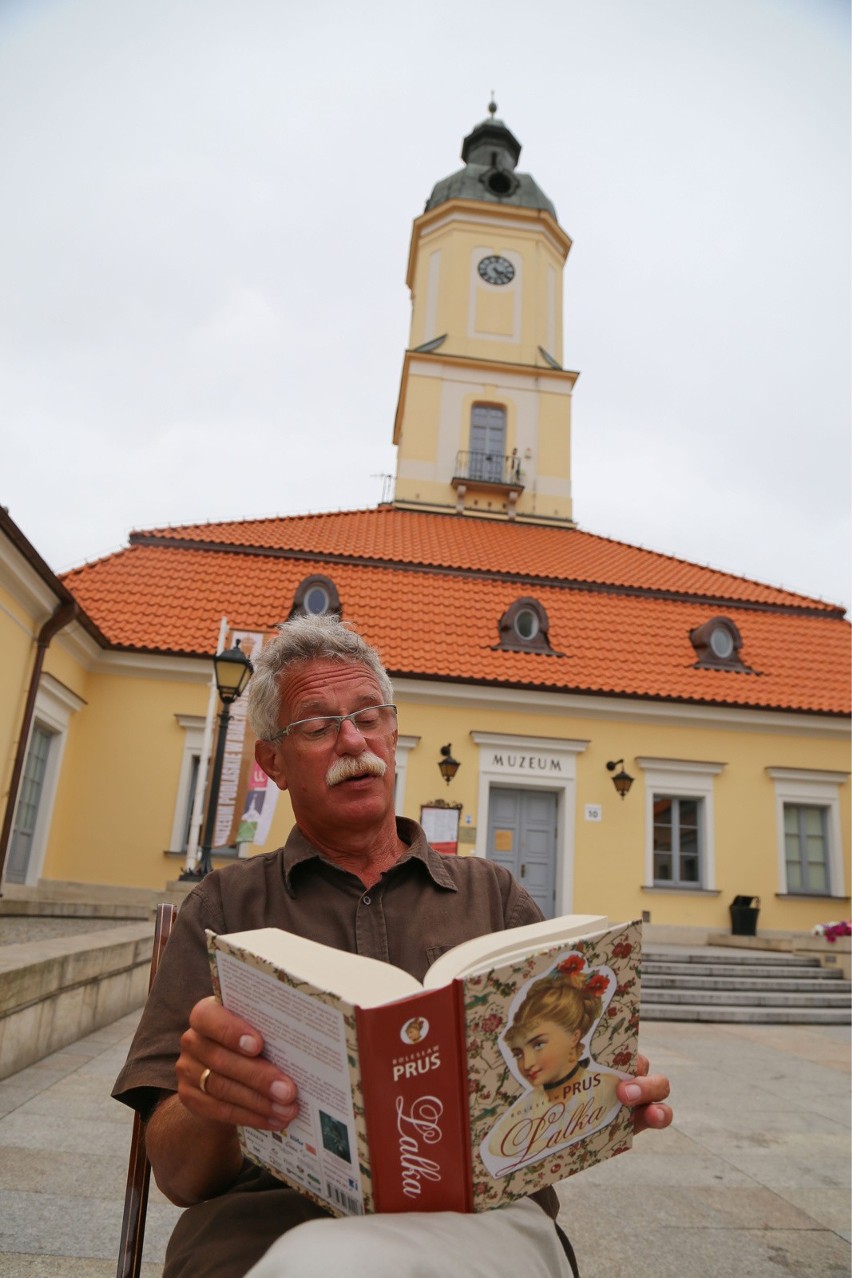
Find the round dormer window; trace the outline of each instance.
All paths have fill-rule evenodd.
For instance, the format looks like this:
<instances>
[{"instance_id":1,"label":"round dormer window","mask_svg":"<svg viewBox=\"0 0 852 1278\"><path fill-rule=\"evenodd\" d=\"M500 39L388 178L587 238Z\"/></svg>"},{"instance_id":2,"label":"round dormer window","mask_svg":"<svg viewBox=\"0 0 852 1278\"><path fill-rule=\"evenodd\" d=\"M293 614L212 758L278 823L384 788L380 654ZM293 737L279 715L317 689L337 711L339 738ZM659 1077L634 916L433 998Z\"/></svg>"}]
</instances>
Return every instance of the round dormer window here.
<instances>
[{"instance_id":1,"label":"round dormer window","mask_svg":"<svg viewBox=\"0 0 852 1278\"><path fill-rule=\"evenodd\" d=\"M306 614L314 616L324 615L329 609L330 598L327 591L322 585L314 585L307 592L304 599L304 609Z\"/></svg>"},{"instance_id":2,"label":"round dormer window","mask_svg":"<svg viewBox=\"0 0 852 1278\"><path fill-rule=\"evenodd\" d=\"M331 614L342 615L340 597L334 582L324 574L311 574L300 582L295 592L289 616L310 616L317 617Z\"/></svg>"},{"instance_id":3,"label":"round dormer window","mask_svg":"<svg viewBox=\"0 0 852 1278\"><path fill-rule=\"evenodd\" d=\"M696 664L697 668L748 671L748 667L744 665L740 657L740 651L743 641L738 628L730 618L716 615L689 632L689 637L698 658Z\"/></svg>"},{"instance_id":4,"label":"round dormer window","mask_svg":"<svg viewBox=\"0 0 852 1278\"><path fill-rule=\"evenodd\" d=\"M731 658L735 648L734 639L727 627L719 625L712 630L710 637L710 647L714 655L721 660L727 660Z\"/></svg>"},{"instance_id":5,"label":"round dormer window","mask_svg":"<svg viewBox=\"0 0 852 1278\"><path fill-rule=\"evenodd\" d=\"M516 635L524 642L528 642L534 639L540 630L540 620L535 611L528 607L523 607L516 612L513 620L513 624Z\"/></svg>"},{"instance_id":6,"label":"round dormer window","mask_svg":"<svg viewBox=\"0 0 852 1278\"><path fill-rule=\"evenodd\" d=\"M502 615L498 623L499 641L498 648L506 651L544 653L555 655L550 643L549 634L549 623L547 613L542 604L534 597L522 597L515 600Z\"/></svg>"}]
</instances>

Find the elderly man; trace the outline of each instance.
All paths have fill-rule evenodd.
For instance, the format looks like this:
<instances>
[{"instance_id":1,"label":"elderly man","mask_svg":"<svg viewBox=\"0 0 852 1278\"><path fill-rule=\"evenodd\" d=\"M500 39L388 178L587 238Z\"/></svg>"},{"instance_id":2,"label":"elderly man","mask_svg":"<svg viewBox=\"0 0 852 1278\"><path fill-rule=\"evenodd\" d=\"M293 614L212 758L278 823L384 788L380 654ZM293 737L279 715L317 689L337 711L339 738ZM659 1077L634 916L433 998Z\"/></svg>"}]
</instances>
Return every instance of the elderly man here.
<instances>
[{"instance_id":1,"label":"elderly man","mask_svg":"<svg viewBox=\"0 0 852 1278\"><path fill-rule=\"evenodd\" d=\"M258 763L276 784L290 793L296 824L284 848L213 873L196 888L183 906L114 1095L144 1114L148 1154L157 1183L172 1201L186 1208L169 1245L163 1278L308 1278L337 1274L352 1278L449 1278L454 1274L487 1278L569 1278L569 1264L554 1225L556 1198L552 1189L486 1214L407 1214L335 1219L311 1201L242 1159L236 1125L281 1131L299 1112L296 1084L262 1057L263 1039L253 1027L217 1005L213 998L204 933L276 926L324 943L393 963L420 978L438 954L470 937L536 921L541 913L504 869L479 858L442 858L431 849L417 824L394 816L394 761L397 729L390 682L374 650L336 618L297 618L262 650L248 695ZM620 1085L621 1100L634 1107L635 1128L665 1127L671 1120L666 1079L647 1076L647 1061L640 1062L640 1077Z\"/></svg>"}]
</instances>

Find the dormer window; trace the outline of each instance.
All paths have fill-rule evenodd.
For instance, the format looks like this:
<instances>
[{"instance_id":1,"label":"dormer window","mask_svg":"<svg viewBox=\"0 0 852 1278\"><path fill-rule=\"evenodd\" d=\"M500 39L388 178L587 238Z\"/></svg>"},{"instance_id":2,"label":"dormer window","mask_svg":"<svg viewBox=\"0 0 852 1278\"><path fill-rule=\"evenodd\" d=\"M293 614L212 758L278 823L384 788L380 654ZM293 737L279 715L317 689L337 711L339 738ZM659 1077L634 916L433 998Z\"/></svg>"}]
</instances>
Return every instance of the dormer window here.
<instances>
[{"instance_id":1,"label":"dormer window","mask_svg":"<svg viewBox=\"0 0 852 1278\"><path fill-rule=\"evenodd\" d=\"M314 574L302 579L295 592L289 616L320 616L328 614L341 615L342 611L338 591L332 580L323 574Z\"/></svg>"},{"instance_id":2,"label":"dormer window","mask_svg":"<svg viewBox=\"0 0 852 1278\"><path fill-rule=\"evenodd\" d=\"M496 649L523 652L534 652L556 655L550 644L548 616L543 606L533 597L523 597L514 601L502 616L498 622L499 640Z\"/></svg>"},{"instance_id":3,"label":"dormer window","mask_svg":"<svg viewBox=\"0 0 852 1278\"><path fill-rule=\"evenodd\" d=\"M695 667L748 672L748 667L744 665L739 655L742 644L742 638L736 625L728 617L718 616L711 619L691 631L689 636L698 658Z\"/></svg>"}]
</instances>

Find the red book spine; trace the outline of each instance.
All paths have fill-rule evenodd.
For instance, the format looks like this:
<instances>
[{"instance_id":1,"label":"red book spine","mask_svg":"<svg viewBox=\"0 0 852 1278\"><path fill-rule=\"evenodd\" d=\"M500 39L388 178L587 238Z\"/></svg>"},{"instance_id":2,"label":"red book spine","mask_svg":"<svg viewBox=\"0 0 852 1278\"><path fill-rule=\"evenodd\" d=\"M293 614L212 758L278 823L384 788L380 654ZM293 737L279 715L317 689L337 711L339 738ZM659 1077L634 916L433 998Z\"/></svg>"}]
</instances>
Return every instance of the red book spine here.
<instances>
[{"instance_id":1,"label":"red book spine","mask_svg":"<svg viewBox=\"0 0 852 1278\"><path fill-rule=\"evenodd\" d=\"M356 1009L360 1064L369 1157L377 1212L472 1210L471 1162L464 1036L459 1029L458 993L454 985L377 1008Z\"/></svg>"}]
</instances>

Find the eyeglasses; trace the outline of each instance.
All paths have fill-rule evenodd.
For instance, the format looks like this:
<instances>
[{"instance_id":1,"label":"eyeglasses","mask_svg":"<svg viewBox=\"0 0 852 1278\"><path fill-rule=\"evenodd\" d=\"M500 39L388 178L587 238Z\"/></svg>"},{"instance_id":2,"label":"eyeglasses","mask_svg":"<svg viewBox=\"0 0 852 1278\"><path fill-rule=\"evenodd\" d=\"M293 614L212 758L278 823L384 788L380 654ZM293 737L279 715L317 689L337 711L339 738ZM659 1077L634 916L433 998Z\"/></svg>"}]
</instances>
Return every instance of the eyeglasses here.
<instances>
[{"instance_id":1,"label":"eyeglasses","mask_svg":"<svg viewBox=\"0 0 852 1278\"><path fill-rule=\"evenodd\" d=\"M326 716L318 716L292 722L268 740L271 744L289 735L305 743L318 744L335 740L340 732L343 722L350 721L361 734L365 736L379 733L392 728L395 724L397 712L397 705L389 704L370 706L343 716L330 715Z\"/></svg>"}]
</instances>

